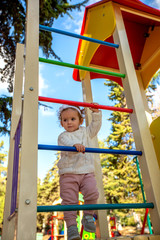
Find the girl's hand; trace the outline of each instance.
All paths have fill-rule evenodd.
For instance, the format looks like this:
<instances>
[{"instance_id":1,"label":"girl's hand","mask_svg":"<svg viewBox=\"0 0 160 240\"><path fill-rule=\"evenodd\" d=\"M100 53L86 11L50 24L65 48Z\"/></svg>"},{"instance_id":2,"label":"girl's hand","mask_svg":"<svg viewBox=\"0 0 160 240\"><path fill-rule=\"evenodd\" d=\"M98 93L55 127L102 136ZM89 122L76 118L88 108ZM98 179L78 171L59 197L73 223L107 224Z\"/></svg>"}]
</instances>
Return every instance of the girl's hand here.
<instances>
[{"instance_id":1,"label":"girl's hand","mask_svg":"<svg viewBox=\"0 0 160 240\"><path fill-rule=\"evenodd\" d=\"M99 112L99 109L98 108L90 107L89 109L93 112ZM97 106L99 104L97 103L92 103L92 104Z\"/></svg>"},{"instance_id":2,"label":"girl's hand","mask_svg":"<svg viewBox=\"0 0 160 240\"><path fill-rule=\"evenodd\" d=\"M79 152L80 152L84 153L85 151L85 146L81 144L74 144L73 146L77 148L75 149Z\"/></svg>"}]
</instances>

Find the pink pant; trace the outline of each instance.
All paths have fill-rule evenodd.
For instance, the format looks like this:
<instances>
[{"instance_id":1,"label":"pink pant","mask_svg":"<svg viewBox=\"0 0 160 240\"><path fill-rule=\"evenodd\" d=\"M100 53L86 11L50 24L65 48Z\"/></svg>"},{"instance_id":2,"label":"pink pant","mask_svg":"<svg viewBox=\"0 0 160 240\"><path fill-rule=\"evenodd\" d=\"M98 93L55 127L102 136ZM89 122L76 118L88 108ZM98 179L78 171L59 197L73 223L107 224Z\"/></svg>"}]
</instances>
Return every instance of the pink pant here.
<instances>
[{"instance_id":1,"label":"pink pant","mask_svg":"<svg viewBox=\"0 0 160 240\"><path fill-rule=\"evenodd\" d=\"M64 174L60 175L60 196L62 199L62 205L75 205L79 203L79 192L83 193L84 199L84 204L96 204L98 199L99 195L96 185L96 180L94 174L95 173L89 173L87 174ZM67 227L71 226L72 225L77 225L76 219L77 217L77 211L65 211L64 214L64 220L66 221ZM93 215L94 211L95 210L86 210L85 209L84 214L88 214Z\"/></svg>"}]
</instances>

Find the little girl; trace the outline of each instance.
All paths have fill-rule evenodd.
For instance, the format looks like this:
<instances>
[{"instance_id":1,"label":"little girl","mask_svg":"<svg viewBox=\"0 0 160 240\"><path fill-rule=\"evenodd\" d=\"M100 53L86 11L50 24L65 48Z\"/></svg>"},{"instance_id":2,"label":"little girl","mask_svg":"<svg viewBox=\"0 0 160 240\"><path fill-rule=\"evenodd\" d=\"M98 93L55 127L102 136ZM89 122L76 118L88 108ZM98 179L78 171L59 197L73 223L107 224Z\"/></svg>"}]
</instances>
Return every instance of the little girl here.
<instances>
[{"instance_id":1,"label":"little girl","mask_svg":"<svg viewBox=\"0 0 160 240\"><path fill-rule=\"evenodd\" d=\"M62 105L59 110L59 119L61 124L65 131L59 135L58 140L58 145L63 146L72 146L76 147L77 152L61 152L61 157L58 163L59 172L60 176L60 195L62 199L62 205L76 205L79 201L78 197L80 191L84 197L84 204L96 204L99 194L96 186L96 182L94 174L94 158L92 153L85 153L85 147L91 147L91 139L96 136L101 127L102 117L102 112L95 108L89 108L92 112L92 121L90 125L86 127L82 127L81 125L83 122L83 111L79 107L75 106L66 105ZM67 227L68 240L77 240L81 239L78 232L76 219L77 217L77 211L64 211L64 220L66 221ZM94 211L90 210L85 210L82 222L85 231L91 232L95 232L96 229L93 218Z\"/></svg>"}]
</instances>

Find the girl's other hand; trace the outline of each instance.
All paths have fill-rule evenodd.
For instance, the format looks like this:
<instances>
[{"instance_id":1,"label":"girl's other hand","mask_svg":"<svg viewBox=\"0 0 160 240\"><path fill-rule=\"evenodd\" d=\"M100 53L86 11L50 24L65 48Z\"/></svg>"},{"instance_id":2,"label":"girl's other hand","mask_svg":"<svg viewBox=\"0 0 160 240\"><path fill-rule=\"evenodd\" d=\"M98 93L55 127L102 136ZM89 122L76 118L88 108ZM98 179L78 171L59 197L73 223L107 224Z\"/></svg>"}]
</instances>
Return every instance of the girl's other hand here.
<instances>
[{"instance_id":1,"label":"girl's other hand","mask_svg":"<svg viewBox=\"0 0 160 240\"><path fill-rule=\"evenodd\" d=\"M80 152L84 153L85 151L85 146L81 144L74 144L73 146L77 148L75 149L79 152Z\"/></svg>"}]
</instances>

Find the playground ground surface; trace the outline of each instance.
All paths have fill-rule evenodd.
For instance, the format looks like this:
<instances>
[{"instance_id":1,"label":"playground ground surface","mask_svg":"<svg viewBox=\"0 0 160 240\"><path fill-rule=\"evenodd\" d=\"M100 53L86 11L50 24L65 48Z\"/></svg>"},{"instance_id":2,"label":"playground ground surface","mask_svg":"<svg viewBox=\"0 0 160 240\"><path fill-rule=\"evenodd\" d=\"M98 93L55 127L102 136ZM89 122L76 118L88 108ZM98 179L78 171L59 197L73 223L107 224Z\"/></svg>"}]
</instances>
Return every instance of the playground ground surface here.
<instances>
[{"instance_id":1,"label":"playground ground surface","mask_svg":"<svg viewBox=\"0 0 160 240\"><path fill-rule=\"evenodd\" d=\"M128 226L124 227L123 228L120 232L121 233L121 237L124 236L130 236L139 235L141 231L142 230L137 230L136 227ZM43 240L48 240L50 236L51 235L45 235L44 237L43 235ZM148 234L147 230L146 233L147 234ZM61 239L63 239L62 237Z\"/></svg>"}]
</instances>

